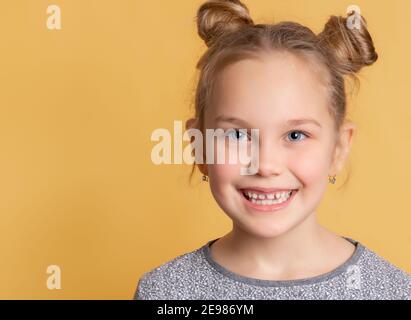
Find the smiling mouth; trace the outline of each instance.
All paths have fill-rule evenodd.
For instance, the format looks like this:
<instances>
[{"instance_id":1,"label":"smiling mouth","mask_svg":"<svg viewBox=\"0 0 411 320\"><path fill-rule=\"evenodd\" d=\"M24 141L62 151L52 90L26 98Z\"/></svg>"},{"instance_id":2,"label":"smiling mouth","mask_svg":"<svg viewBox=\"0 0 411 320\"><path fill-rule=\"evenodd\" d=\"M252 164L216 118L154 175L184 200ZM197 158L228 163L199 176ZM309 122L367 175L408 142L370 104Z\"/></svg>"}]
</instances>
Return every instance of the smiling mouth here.
<instances>
[{"instance_id":1,"label":"smiling mouth","mask_svg":"<svg viewBox=\"0 0 411 320\"><path fill-rule=\"evenodd\" d=\"M260 192L255 190L247 189L241 189L240 192L247 201L255 205L260 206L273 206L281 204L287 202L299 189L284 190L277 192Z\"/></svg>"}]
</instances>

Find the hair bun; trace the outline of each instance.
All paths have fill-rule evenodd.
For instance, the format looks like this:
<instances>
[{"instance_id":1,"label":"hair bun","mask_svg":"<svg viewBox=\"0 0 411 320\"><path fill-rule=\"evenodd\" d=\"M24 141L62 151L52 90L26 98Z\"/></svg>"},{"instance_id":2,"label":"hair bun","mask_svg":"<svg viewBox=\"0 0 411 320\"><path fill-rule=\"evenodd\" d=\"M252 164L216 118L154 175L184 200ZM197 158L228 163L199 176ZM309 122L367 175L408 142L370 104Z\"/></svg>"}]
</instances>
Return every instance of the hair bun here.
<instances>
[{"instance_id":1,"label":"hair bun","mask_svg":"<svg viewBox=\"0 0 411 320\"><path fill-rule=\"evenodd\" d=\"M318 35L320 42L326 46L331 51L340 70L344 74L352 74L358 72L362 67L371 65L378 59L378 55L375 50L373 41L367 29L367 24L365 18L358 14L359 22L359 27L354 26L348 27L347 23L348 19L355 19L356 11L350 11L346 17L331 16L325 25L324 30Z\"/></svg>"},{"instance_id":2,"label":"hair bun","mask_svg":"<svg viewBox=\"0 0 411 320\"><path fill-rule=\"evenodd\" d=\"M211 0L201 5L197 13L197 22L198 34L205 42L208 47L212 46L220 36L226 33L235 31L247 25L254 25L254 23L250 16L248 8L239 0Z\"/></svg>"}]
</instances>

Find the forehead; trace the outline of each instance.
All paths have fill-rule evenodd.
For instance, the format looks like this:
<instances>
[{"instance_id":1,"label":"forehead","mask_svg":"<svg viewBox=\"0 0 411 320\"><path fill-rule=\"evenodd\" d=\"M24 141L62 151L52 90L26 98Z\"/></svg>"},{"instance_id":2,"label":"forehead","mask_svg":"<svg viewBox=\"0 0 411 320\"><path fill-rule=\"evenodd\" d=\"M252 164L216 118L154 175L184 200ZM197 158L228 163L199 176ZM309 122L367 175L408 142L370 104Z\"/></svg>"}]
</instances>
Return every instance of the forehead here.
<instances>
[{"instance_id":1,"label":"forehead","mask_svg":"<svg viewBox=\"0 0 411 320\"><path fill-rule=\"evenodd\" d=\"M228 114L242 116L250 120L274 119L287 121L286 119L307 116L312 117L324 122L328 116L328 96L325 78L326 74L316 63L289 53L278 52L262 55L258 58L241 60L225 67L217 76L211 106L211 115Z\"/></svg>"}]
</instances>

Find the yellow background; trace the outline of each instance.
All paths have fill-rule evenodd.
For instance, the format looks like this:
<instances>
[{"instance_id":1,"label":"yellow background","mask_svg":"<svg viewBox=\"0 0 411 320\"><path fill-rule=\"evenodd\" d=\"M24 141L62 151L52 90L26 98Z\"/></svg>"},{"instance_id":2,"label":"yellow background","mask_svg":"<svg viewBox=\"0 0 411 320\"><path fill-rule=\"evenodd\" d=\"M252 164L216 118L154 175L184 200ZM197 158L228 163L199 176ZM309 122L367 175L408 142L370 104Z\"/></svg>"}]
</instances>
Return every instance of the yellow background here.
<instances>
[{"instance_id":1,"label":"yellow background","mask_svg":"<svg viewBox=\"0 0 411 320\"><path fill-rule=\"evenodd\" d=\"M158 128L173 129L173 120L184 120L190 117L196 76L195 65L205 47L196 33L195 14L202 1L72 0L5 0L0 3L0 249L0 298L41 299L131 299L141 274L179 255L197 248L209 240L221 236L230 230L231 222L214 202L206 183L201 182L200 174L195 175L192 186L188 184L190 165L154 165L149 156L154 143L150 141L151 132ZM350 161L351 179L346 188L337 189L346 176L337 177L336 186L330 186L319 210L321 222L336 232L355 238L406 271L411 272L410 235L411 210L410 193L411 170L410 133L411 108L410 103L411 73L409 31L411 27L411 3L407 1L350 1L245 0L255 22L262 23L290 20L302 23L319 33L330 14L344 15L348 4L358 4L367 20L380 58L374 66L363 70L359 94L350 102L350 117L359 125ZM51 4L59 5L62 12L62 30L46 29L46 7ZM50 290L46 288L47 265L60 265L62 290Z\"/></svg>"}]
</instances>

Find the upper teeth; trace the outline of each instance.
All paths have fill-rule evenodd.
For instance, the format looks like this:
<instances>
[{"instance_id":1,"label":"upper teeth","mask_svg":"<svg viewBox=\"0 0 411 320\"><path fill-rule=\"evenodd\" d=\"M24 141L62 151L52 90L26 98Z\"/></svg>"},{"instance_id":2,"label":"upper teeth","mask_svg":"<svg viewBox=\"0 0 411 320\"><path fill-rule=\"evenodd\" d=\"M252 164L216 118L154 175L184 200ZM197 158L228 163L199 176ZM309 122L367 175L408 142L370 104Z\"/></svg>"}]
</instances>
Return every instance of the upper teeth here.
<instances>
[{"instance_id":1,"label":"upper teeth","mask_svg":"<svg viewBox=\"0 0 411 320\"><path fill-rule=\"evenodd\" d=\"M265 194L247 191L247 192L244 193L250 198L262 200L268 199L272 200L273 199L278 199L282 198L283 199L288 198L292 191L287 191L274 193L270 194L264 193Z\"/></svg>"}]
</instances>

